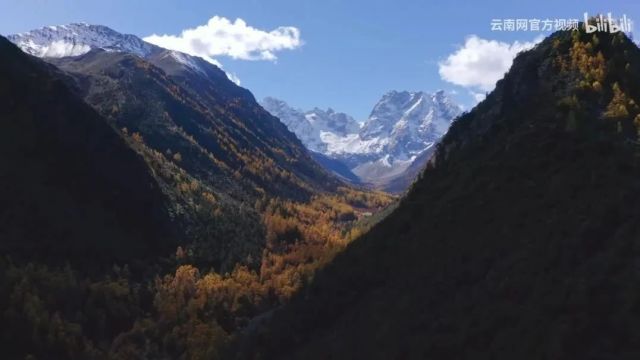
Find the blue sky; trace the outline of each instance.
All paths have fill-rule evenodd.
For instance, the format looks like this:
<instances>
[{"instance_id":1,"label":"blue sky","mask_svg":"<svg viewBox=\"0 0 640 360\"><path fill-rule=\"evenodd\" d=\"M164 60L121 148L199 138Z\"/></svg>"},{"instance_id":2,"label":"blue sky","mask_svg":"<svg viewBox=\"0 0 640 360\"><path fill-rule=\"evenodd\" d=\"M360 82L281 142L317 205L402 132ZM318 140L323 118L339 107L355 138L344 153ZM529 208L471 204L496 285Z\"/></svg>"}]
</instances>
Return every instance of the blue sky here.
<instances>
[{"instance_id":1,"label":"blue sky","mask_svg":"<svg viewBox=\"0 0 640 360\"><path fill-rule=\"evenodd\" d=\"M530 42L543 33L530 31L508 32L491 31L491 19L580 18L583 13L610 12L617 16L624 14L640 22L640 2L632 0L604 1L567 0L559 1L448 1L317 0L105 0L0 0L0 34L9 34L49 25L56 25L79 21L106 25L118 31L143 37L153 34L179 35L181 31L206 24L215 15L233 21L239 17L249 26L266 33L284 25L298 28L303 45L272 51L278 60L245 60L224 55L213 56L228 72L233 74L260 99L268 95L280 98L299 108L329 107L346 112L361 120L366 117L381 95L390 90L419 90L432 91L443 89L454 93L454 98L467 107L474 105L474 97L491 87L476 84L460 86L444 80L440 70L441 64L463 47L471 35L477 35L475 44L483 51L489 51L498 57L491 46L509 46L514 42ZM453 64L451 78L466 70L464 64ZM484 40L494 40L501 43L489 43Z\"/></svg>"}]
</instances>

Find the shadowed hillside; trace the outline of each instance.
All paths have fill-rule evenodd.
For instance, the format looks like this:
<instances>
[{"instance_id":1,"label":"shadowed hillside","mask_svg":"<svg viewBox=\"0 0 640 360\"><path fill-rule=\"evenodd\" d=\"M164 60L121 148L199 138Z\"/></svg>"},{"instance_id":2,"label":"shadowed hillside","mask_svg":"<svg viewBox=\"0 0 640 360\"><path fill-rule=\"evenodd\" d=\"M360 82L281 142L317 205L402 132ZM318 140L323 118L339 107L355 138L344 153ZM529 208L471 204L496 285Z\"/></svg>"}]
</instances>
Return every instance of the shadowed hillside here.
<instances>
[{"instance_id":1,"label":"shadowed hillside","mask_svg":"<svg viewBox=\"0 0 640 360\"><path fill-rule=\"evenodd\" d=\"M640 50L623 34L575 32L557 32L531 50L517 56L511 69L486 100L454 123L427 169L392 214L352 244L316 277L289 306L275 315L275 320L254 338L248 358L345 359L361 358L374 359L636 359L640 354L640 273L638 267L640 225L640 149L638 145L640 86Z\"/></svg>"},{"instance_id":2,"label":"shadowed hillside","mask_svg":"<svg viewBox=\"0 0 640 360\"><path fill-rule=\"evenodd\" d=\"M152 256L169 255L178 243L161 191L142 158L128 147L125 141L91 108L69 91L56 71L50 66L26 55L4 38L0 38L0 55L3 60L0 69L0 154L0 204L0 246L3 252L62 263L66 261L94 262L142 259Z\"/></svg>"}]
</instances>

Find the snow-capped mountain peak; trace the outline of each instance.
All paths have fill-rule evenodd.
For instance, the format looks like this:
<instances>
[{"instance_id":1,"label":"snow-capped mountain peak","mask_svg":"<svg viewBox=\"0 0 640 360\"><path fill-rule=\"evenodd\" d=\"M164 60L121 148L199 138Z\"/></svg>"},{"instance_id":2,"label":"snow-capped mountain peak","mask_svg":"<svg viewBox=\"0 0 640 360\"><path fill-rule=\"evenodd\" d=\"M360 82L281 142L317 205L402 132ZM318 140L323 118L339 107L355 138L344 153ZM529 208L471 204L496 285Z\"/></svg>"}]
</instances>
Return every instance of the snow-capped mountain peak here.
<instances>
[{"instance_id":1,"label":"snow-capped mountain peak","mask_svg":"<svg viewBox=\"0 0 640 360\"><path fill-rule=\"evenodd\" d=\"M49 26L23 33L8 36L8 39L16 44L25 52L38 57L57 57L78 56L86 53L93 49L102 49L108 51L117 51L131 53L141 57L146 57L157 47L144 41L135 35L122 34L105 26L82 23L74 23L66 25Z\"/></svg>"},{"instance_id":2,"label":"snow-capped mountain peak","mask_svg":"<svg viewBox=\"0 0 640 360\"><path fill-rule=\"evenodd\" d=\"M173 62L179 64L174 69L191 71L206 77L216 77L222 74L238 85L240 81L234 76L225 72L216 64L207 59L172 50L168 50L147 42L135 35L120 33L106 26L83 23L73 23L65 25L49 26L26 32L7 36L7 38L27 53L37 57L47 58L59 58L83 55L95 49L111 52L120 52L134 55L145 59L153 63L160 62Z\"/></svg>"},{"instance_id":3,"label":"snow-capped mountain peak","mask_svg":"<svg viewBox=\"0 0 640 360\"><path fill-rule=\"evenodd\" d=\"M452 119L461 113L461 109L442 90L432 94L420 91L416 92L400 91L391 91L383 95L381 99L374 107L361 132L361 136L365 139L380 137L396 137L399 132L410 130L423 138L440 137L446 132Z\"/></svg>"}]
</instances>

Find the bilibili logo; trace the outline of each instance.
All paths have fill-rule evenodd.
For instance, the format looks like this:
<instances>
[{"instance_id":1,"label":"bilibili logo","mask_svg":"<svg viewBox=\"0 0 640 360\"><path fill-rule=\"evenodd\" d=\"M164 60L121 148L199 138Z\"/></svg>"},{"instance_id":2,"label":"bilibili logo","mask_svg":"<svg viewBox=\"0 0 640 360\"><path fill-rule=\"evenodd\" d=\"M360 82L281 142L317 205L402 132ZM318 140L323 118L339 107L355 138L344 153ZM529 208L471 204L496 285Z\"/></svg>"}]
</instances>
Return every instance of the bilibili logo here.
<instances>
[{"instance_id":1,"label":"bilibili logo","mask_svg":"<svg viewBox=\"0 0 640 360\"><path fill-rule=\"evenodd\" d=\"M608 13L606 17L601 14L590 19L588 13L584 12L584 25L587 33L600 32L616 33L621 31L624 32L631 32L633 28L633 21L624 14L619 19L615 19L612 15L612 13Z\"/></svg>"}]
</instances>

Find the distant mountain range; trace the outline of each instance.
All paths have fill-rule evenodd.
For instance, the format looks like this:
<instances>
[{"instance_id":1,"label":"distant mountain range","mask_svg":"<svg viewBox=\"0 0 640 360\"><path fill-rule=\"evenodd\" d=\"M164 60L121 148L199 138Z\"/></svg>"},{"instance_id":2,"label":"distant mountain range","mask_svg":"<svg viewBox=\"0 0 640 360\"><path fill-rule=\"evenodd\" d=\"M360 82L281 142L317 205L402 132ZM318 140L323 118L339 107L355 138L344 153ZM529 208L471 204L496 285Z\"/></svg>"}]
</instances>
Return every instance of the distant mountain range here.
<instances>
[{"instance_id":1,"label":"distant mountain range","mask_svg":"<svg viewBox=\"0 0 640 360\"><path fill-rule=\"evenodd\" d=\"M417 172L410 169L422 169L438 141L446 132L452 120L461 113L461 109L442 90L433 94L422 92L391 91L383 96L373 109L368 119L361 123L350 116L330 109L324 110L316 108L309 111L303 111L292 108L283 101L267 97L260 103L268 112L277 117L297 136L320 164L345 181L370 185L391 192L403 192L414 179ZM217 107L220 100L227 102L237 96L246 102L237 108L240 112L256 106L253 97L248 91L233 84L222 70L201 58L175 51L167 50L146 42L134 35L122 34L105 26L76 23L66 25L51 26L7 37L24 51L35 56L44 58L62 68L81 75L84 79L83 86L89 83L96 85L82 90L88 101L96 104L102 101L103 81L86 81L88 73L93 73L88 78L95 79L100 76L106 66L113 66L127 54L144 59L163 71L187 91L190 98L207 106ZM121 119L117 121L118 126L124 127L132 125ZM269 138L259 136L256 140L260 142ZM120 89L120 96L126 93L125 89ZM254 126L261 127L262 123L258 121Z\"/></svg>"},{"instance_id":2,"label":"distant mountain range","mask_svg":"<svg viewBox=\"0 0 640 360\"><path fill-rule=\"evenodd\" d=\"M461 113L460 107L442 91L431 94L423 92L391 91L383 96L373 109L368 119L360 123L350 116L330 109L324 110L316 108L309 111L303 111L292 108L283 101L271 98L264 99L261 104L268 112L277 117L297 136L320 164L343 180L353 183L364 183L391 192L403 192L414 179L417 172L410 169L421 169L429 158L437 142L446 132L452 120ZM76 23L65 25L51 26L7 37L28 54L44 58L62 68L81 75L93 72L92 78L100 77L104 66L113 66L123 54L140 57L162 70L189 92L189 97L210 106L218 106L219 100L228 101L236 96L253 103L253 96L247 91L231 83L225 73L214 65L200 58L175 51L167 50L146 42L134 35L122 34L105 26ZM94 87L88 91L84 89L88 101L99 102ZM256 105L236 107L243 111ZM127 126L126 121L117 121L118 126ZM100 82L98 92L102 91L104 83ZM264 137L257 137L257 141L262 142ZM121 97L124 89L118 89ZM95 52L105 52L99 56ZM262 126L259 121L254 126Z\"/></svg>"},{"instance_id":3,"label":"distant mountain range","mask_svg":"<svg viewBox=\"0 0 640 360\"><path fill-rule=\"evenodd\" d=\"M297 135L309 150L319 153L340 163L349 169L351 175L346 177L357 178L359 182L372 185L390 192L403 192L413 180L417 172L411 169L423 167L435 148L434 146L447 131L452 121L462 112L460 107L442 91L431 94L424 92L392 91L385 94L374 107L370 115L364 122L360 123L350 116L332 109L322 110L317 108L307 111L294 109L281 100L268 97L261 102L262 106L273 115L279 118L293 132ZM329 167L332 171L337 172L338 167Z\"/></svg>"}]
</instances>

